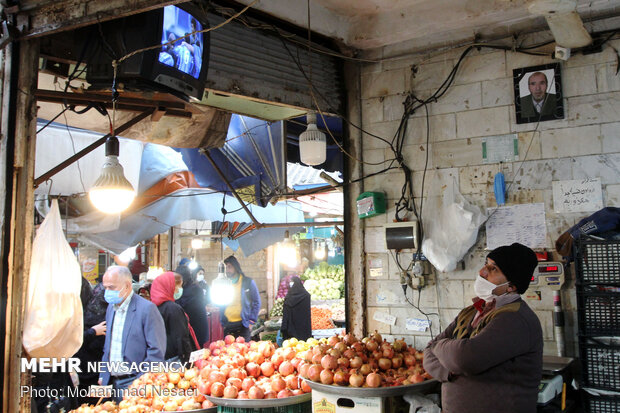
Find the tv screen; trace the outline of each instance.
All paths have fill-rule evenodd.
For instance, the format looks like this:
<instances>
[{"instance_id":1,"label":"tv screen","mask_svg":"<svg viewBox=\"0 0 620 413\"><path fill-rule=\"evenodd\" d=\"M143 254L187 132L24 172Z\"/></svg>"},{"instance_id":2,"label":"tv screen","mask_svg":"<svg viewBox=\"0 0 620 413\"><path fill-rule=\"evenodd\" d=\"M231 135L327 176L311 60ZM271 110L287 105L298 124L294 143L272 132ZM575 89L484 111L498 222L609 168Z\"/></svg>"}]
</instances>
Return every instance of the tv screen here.
<instances>
[{"instance_id":1,"label":"tv screen","mask_svg":"<svg viewBox=\"0 0 620 413\"><path fill-rule=\"evenodd\" d=\"M199 32L203 30L202 24L195 18L186 11L175 6L166 6L163 11L162 40L161 38L162 49L159 54L158 61L163 64L174 68L199 80L202 67L202 55L204 47L203 34Z\"/></svg>"},{"instance_id":2,"label":"tv screen","mask_svg":"<svg viewBox=\"0 0 620 413\"><path fill-rule=\"evenodd\" d=\"M152 90L168 92L183 97L202 98L207 74L209 54L209 33L197 33L209 27L206 15L202 9L193 3L189 2L174 6L167 6L162 8L89 27L84 36L77 36L82 42L82 48L86 51L87 73L86 77L92 89L109 89L113 83L114 73L112 62L134 51L146 48L149 50L133 55L119 64L116 76L116 84L126 90L148 91Z\"/></svg>"}]
</instances>

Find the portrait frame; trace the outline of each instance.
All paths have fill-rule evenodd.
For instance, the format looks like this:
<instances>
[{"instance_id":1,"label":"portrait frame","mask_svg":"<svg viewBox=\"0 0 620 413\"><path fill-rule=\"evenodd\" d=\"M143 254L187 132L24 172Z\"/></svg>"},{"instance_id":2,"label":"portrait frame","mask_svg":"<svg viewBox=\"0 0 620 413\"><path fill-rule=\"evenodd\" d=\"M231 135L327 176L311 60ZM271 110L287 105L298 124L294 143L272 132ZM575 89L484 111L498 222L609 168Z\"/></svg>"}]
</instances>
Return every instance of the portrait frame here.
<instances>
[{"instance_id":1,"label":"portrait frame","mask_svg":"<svg viewBox=\"0 0 620 413\"><path fill-rule=\"evenodd\" d=\"M513 69L513 78L515 105L516 121L517 124L564 119L563 93L562 90L561 69L559 63L549 64ZM544 98L536 102L540 105L537 109L534 100L535 100L528 84L530 76L536 74L537 81L544 77L539 74L543 74L546 79L547 87Z\"/></svg>"}]
</instances>

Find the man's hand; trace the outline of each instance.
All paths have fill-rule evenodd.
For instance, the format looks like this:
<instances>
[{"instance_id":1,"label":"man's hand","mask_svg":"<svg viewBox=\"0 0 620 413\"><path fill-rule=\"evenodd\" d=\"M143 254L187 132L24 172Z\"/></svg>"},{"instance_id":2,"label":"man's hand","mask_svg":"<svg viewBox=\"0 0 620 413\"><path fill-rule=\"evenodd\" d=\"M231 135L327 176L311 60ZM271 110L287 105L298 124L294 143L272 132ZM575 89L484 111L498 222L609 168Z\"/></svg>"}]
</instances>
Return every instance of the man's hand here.
<instances>
[{"instance_id":1,"label":"man's hand","mask_svg":"<svg viewBox=\"0 0 620 413\"><path fill-rule=\"evenodd\" d=\"M101 335L105 335L107 330L106 321L102 321L102 322L92 327L94 329L97 336Z\"/></svg>"}]
</instances>

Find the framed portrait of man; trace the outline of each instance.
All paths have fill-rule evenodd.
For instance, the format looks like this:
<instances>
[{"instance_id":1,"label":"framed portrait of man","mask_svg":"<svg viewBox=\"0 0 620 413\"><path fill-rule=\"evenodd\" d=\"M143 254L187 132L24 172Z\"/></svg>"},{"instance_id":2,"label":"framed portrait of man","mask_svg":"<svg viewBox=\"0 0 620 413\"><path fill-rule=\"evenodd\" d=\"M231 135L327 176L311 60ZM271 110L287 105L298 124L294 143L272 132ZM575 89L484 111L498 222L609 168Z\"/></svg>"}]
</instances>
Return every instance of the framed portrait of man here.
<instances>
[{"instance_id":1,"label":"framed portrait of man","mask_svg":"<svg viewBox=\"0 0 620 413\"><path fill-rule=\"evenodd\" d=\"M516 120L517 124L553 120L564 119L563 97L561 83L561 75L559 63L513 69L513 78L515 97Z\"/></svg>"}]
</instances>

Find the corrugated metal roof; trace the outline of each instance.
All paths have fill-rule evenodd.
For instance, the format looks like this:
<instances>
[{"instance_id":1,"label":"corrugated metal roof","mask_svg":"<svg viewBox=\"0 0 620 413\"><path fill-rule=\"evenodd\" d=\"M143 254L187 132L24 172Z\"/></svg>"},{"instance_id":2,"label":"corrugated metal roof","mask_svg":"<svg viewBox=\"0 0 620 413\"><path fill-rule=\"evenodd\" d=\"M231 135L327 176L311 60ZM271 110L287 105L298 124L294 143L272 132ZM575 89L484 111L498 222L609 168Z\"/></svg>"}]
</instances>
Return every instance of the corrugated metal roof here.
<instances>
[{"instance_id":1,"label":"corrugated metal roof","mask_svg":"<svg viewBox=\"0 0 620 413\"><path fill-rule=\"evenodd\" d=\"M287 186L292 187L306 185L316 185L320 184L324 185L327 184L320 176L321 172L324 172L339 182L343 181L340 179L341 172L328 172L299 164L287 162Z\"/></svg>"}]
</instances>

